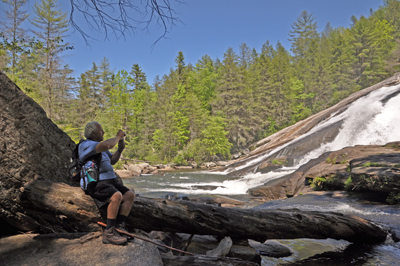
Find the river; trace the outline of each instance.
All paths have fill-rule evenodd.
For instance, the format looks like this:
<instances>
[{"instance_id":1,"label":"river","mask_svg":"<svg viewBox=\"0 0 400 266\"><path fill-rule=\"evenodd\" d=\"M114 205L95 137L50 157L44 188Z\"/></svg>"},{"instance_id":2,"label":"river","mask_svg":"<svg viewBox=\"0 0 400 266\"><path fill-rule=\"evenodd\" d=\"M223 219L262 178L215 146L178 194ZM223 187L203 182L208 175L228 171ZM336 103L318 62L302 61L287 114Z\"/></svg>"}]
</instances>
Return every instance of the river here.
<instances>
[{"instance_id":1,"label":"river","mask_svg":"<svg viewBox=\"0 0 400 266\"><path fill-rule=\"evenodd\" d=\"M162 198L169 194L177 193L178 196L199 197L206 196L210 197L221 195L247 202L243 207L261 209L287 209L296 208L302 210L325 211L355 215L387 225L400 231L400 206L392 206L370 199L365 199L358 196L346 196L341 192L316 192L312 194L301 195L293 198L272 201L261 204L257 201L253 201L251 196L246 193L247 189L263 183L267 180L279 177L294 171L290 169L286 171L264 174L253 174L242 177L234 177L226 175L195 171L167 172L164 176L152 175L145 175L138 178L124 179L124 183L129 187L134 188L137 194L147 197ZM297 239L295 240L280 240L280 242L292 248L295 252L292 256L279 259L263 257L262 266L293 265L330 265L334 266L351 265L385 265L391 266L400 265L400 243L389 242L373 246L353 246L349 242L330 239L325 240Z\"/></svg>"},{"instance_id":2,"label":"river","mask_svg":"<svg viewBox=\"0 0 400 266\"><path fill-rule=\"evenodd\" d=\"M293 198L273 201L261 204L246 193L248 189L264 184L268 180L275 179L294 172L297 168L327 151L339 150L347 146L381 144L393 141L400 141L400 84L376 90L352 103L340 112L335 113L315 126L305 134L296 139L277 148L250 159L241 165L236 165L221 174L198 171L167 172L164 176L148 175L132 179L125 179L124 183L129 187L134 188L138 195L158 198L163 197L167 194L176 193L180 196L198 197L224 195L247 203L242 207L262 209L293 208L325 212L336 212L355 215L380 223L400 231L400 206L389 206L372 198L363 198L344 195L338 192L301 195ZM279 240L283 243L293 248L295 252L291 257L281 259L263 258L262 266L289 265L390 265L400 265L400 244L388 241L381 245L367 246L355 246L345 241L329 240L295 239L297 240ZM263 174L252 171L241 177L236 177L229 174L245 168L257 170L258 164L273 154L284 155L290 155L296 152L295 159L292 167L283 168L276 171ZM337 127L336 135L327 142L325 137L317 138L318 132L325 132L333 127Z\"/></svg>"}]
</instances>

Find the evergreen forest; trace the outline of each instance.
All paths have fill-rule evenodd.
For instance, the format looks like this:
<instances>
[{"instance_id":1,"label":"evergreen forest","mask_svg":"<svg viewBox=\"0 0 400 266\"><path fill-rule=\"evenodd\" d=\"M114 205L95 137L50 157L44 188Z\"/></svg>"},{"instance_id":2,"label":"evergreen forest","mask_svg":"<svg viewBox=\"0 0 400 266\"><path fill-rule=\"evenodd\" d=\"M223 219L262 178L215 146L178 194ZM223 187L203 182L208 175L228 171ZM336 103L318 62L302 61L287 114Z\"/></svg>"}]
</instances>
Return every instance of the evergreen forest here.
<instances>
[{"instance_id":1,"label":"evergreen forest","mask_svg":"<svg viewBox=\"0 0 400 266\"><path fill-rule=\"evenodd\" d=\"M101 123L107 137L113 137L120 128L126 132L125 157L155 163L168 163L185 164L190 161L200 163L210 160L217 155L221 159L229 159L231 155L274 133L333 105L356 91L375 84L399 71L400 57L400 0L384 0L380 8L367 16L351 17L352 24L348 27L333 28L328 24L320 31L315 17L309 11L304 11L295 18L288 36L291 46L289 50L279 44L264 43L261 50L256 50L243 43L236 49L229 47L219 60L205 54L196 62L187 62L183 51L177 54L169 73L157 78L150 84L139 63L133 62L131 69L114 70L105 56L100 62L93 62L92 67L74 78L73 71L62 57L73 48L68 42L67 32L70 26L67 13L63 12L56 0L37 0L28 15L27 0L4 0L5 16L0 18L0 69L45 110L49 118L76 142L83 137L83 128L88 121L97 121ZM29 20L31 32L21 26Z\"/></svg>"}]
</instances>

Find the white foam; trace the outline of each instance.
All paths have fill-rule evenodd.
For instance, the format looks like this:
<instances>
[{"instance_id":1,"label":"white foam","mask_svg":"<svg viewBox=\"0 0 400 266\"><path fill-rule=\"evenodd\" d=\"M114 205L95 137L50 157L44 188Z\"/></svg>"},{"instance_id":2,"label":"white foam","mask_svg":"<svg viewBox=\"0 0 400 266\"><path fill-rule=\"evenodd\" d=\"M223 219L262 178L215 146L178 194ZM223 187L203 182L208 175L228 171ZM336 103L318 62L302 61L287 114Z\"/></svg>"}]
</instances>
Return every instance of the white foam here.
<instances>
[{"instance_id":1,"label":"white foam","mask_svg":"<svg viewBox=\"0 0 400 266\"><path fill-rule=\"evenodd\" d=\"M301 210L308 211L334 212L337 212L345 214L355 214L359 215L378 216L400 216L400 214L395 214L374 209L362 209L356 208L348 204L344 203L336 203L332 204L328 204L323 206L313 205L296 205L295 207ZM287 208L293 208L293 206L291 206Z\"/></svg>"},{"instance_id":2,"label":"white foam","mask_svg":"<svg viewBox=\"0 0 400 266\"><path fill-rule=\"evenodd\" d=\"M381 102L386 96L392 94L400 89L400 85L388 87L384 87L374 91L367 95L355 101L343 112L337 115L337 112L312 128L309 132L290 142L260 156L255 156L244 164L228 171L240 170L247 167L257 164L272 154L277 152L294 143L314 133L342 120L344 121L340 131L333 142L325 144L305 155L302 159L295 162L297 168L310 160L318 157L325 152L338 150L348 146L363 145L377 145L400 140L400 124L398 120L398 115L400 112L400 95L393 97L385 104Z\"/></svg>"},{"instance_id":3,"label":"white foam","mask_svg":"<svg viewBox=\"0 0 400 266\"><path fill-rule=\"evenodd\" d=\"M294 171L291 169L287 171L272 172L265 174L258 173L246 175L246 176L238 179L230 180L226 180L222 182L208 182L186 183L173 184L174 188L170 187L163 189L164 188L151 190L148 191L166 191L178 193L191 194L202 194L206 193L209 194L232 195L239 195L246 194L248 189L261 185L270 180L272 180L283 176L291 173ZM212 190L196 189L195 186L212 186L217 188Z\"/></svg>"},{"instance_id":4,"label":"white foam","mask_svg":"<svg viewBox=\"0 0 400 266\"><path fill-rule=\"evenodd\" d=\"M297 162L298 166L305 164L310 160L318 157L325 152L339 150L345 147L359 145L381 145L388 142L400 140L400 125L398 115L400 112L400 95L395 96L384 104L381 101L388 95L398 90L400 85L389 87L385 87L372 92L368 95L359 99L351 104L347 110L342 114L344 122L336 138L330 143L325 144L305 155L301 160Z\"/></svg>"}]
</instances>

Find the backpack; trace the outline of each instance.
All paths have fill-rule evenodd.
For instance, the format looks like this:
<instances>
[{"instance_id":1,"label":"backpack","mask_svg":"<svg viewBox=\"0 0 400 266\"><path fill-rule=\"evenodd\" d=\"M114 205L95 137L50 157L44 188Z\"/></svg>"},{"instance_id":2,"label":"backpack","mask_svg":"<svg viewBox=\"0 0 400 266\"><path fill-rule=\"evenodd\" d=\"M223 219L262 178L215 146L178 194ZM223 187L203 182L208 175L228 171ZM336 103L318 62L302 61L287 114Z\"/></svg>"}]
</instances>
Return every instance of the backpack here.
<instances>
[{"instance_id":1,"label":"backpack","mask_svg":"<svg viewBox=\"0 0 400 266\"><path fill-rule=\"evenodd\" d=\"M81 188L88 194L88 184L94 181L97 182L99 177L99 171L101 159L102 154L100 153L94 155L88 158L82 163L79 160L79 145L85 140L81 140L76 146L72 152L70 159L70 163L68 169L68 173L70 178L72 182L77 182L81 181ZM83 167L89 161L93 162L91 167Z\"/></svg>"},{"instance_id":2,"label":"backpack","mask_svg":"<svg viewBox=\"0 0 400 266\"><path fill-rule=\"evenodd\" d=\"M70 157L70 162L68 168L68 175L71 181L75 182L79 182L81 178L81 170L82 166L79 161L79 154L78 152L79 146L82 142L84 140L80 140L80 141L75 147Z\"/></svg>"}]
</instances>

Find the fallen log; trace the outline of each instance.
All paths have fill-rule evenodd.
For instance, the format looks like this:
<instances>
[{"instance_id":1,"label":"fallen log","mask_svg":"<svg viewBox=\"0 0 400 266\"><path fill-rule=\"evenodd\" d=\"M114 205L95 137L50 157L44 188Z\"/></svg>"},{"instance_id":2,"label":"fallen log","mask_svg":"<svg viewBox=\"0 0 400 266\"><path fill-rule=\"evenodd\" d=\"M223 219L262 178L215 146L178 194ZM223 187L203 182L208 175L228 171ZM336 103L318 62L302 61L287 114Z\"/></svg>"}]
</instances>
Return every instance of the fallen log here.
<instances>
[{"instance_id":1,"label":"fallen log","mask_svg":"<svg viewBox=\"0 0 400 266\"><path fill-rule=\"evenodd\" d=\"M289 239L304 238L323 239L330 238L347 240L354 243L377 243L385 241L387 234L387 229L365 219L355 216L329 212L301 211L296 209L286 210L264 210L223 208L212 205L198 204L187 201L171 201L160 199L153 199L137 197L127 222L130 226L147 231L155 230L169 232L179 232L193 234L214 235L223 237L227 236L238 239L252 239L263 243L267 239ZM92 226L100 220L100 216L92 200L78 188L62 183L53 183L47 180L37 179L25 186L21 199L21 203L26 209L26 214L36 214L29 216L35 220L36 229L44 229L52 224L52 231L79 231L88 227Z\"/></svg>"},{"instance_id":2,"label":"fallen log","mask_svg":"<svg viewBox=\"0 0 400 266\"><path fill-rule=\"evenodd\" d=\"M227 236L238 239L251 239L262 242L268 239L290 239L303 238L324 239L329 238L346 240L355 243L377 243L385 241L388 234L388 230L370 221L356 216L330 212L302 211L297 209L285 210L263 210L223 208L211 205L193 203L188 201L171 201L159 199L151 199L138 197L130 216L134 226L146 231L155 230L171 232L181 232L191 234L200 234L222 236Z\"/></svg>"}]
</instances>

